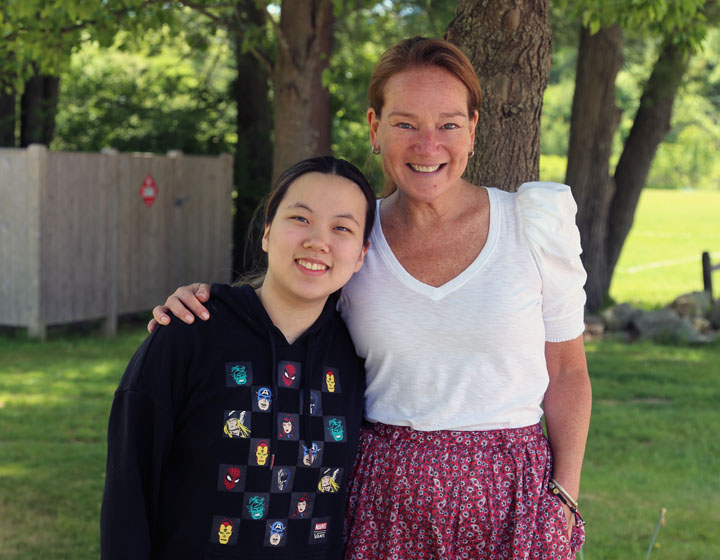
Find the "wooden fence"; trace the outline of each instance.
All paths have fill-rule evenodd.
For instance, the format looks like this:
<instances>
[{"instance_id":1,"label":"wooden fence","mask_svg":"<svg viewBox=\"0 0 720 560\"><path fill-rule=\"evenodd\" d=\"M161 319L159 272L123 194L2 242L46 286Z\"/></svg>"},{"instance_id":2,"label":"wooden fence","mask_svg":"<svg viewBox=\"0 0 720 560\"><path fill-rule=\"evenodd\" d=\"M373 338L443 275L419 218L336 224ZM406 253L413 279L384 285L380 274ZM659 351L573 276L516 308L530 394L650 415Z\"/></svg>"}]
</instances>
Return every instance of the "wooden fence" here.
<instances>
[{"instance_id":1,"label":"wooden fence","mask_svg":"<svg viewBox=\"0 0 720 560\"><path fill-rule=\"evenodd\" d=\"M179 285L195 281L230 281L231 274L232 219L231 214L232 158L228 154L215 157L186 155L174 151L165 156L142 154L52 152L37 144L25 149L0 149L0 325L27 327L32 335L44 338L47 326L106 317L106 331L114 333L118 314L149 310ZM152 205L146 205L139 190L149 174L157 185L157 195Z\"/></svg>"}]
</instances>

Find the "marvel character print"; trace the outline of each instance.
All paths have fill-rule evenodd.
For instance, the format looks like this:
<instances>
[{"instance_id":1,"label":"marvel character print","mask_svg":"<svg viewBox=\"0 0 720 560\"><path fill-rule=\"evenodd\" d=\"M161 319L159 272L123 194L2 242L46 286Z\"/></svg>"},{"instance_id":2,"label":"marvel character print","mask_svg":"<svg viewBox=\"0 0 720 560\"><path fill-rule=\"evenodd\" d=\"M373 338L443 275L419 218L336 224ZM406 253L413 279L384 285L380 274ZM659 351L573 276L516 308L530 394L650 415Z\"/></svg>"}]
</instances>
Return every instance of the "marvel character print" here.
<instances>
[{"instance_id":1,"label":"marvel character print","mask_svg":"<svg viewBox=\"0 0 720 560\"><path fill-rule=\"evenodd\" d=\"M312 493L293 493L292 498L289 515L290 519L309 519L312 515L315 495Z\"/></svg>"},{"instance_id":2,"label":"marvel character print","mask_svg":"<svg viewBox=\"0 0 720 560\"><path fill-rule=\"evenodd\" d=\"M314 442L309 446L306 446L304 442L301 442L299 449L298 465L302 465L307 467L316 466L320 466L322 463L322 443Z\"/></svg>"},{"instance_id":3,"label":"marvel character print","mask_svg":"<svg viewBox=\"0 0 720 560\"><path fill-rule=\"evenodd\" d=\"M286 388L297 389L300 387L301 368L301 364L296 362L291 362L281 361L278 365L278 386Z\"/></svg>"},{"instance_id":4,"label":"marvel character print","mask_svg":"<svg viewBox=\"0 0 720 560\"><path fill-rule=\"evenodd\" d=\"M260 412L266 412L270 411L272 402L272 390L268 387L259 387L254 389L255 398L253 402L253 410Z\"/></svg>"},{"instance_id":5,"label":"marvel character print","mask_svg":"<svg viewBox=\"0 0 720 560\"><path fill-rule=\"evenodd\" d=\"M284 466L277 467L274 467L272 476L271 487L271 493L289 493L292 489L293 483L295 476L295 471L296 467Z\"/></svg>"},{"instance_id":6,"label":"marvel character print","mask_svg":"<svg viewBox=\"0 0 720 560\"><path fill-rule=\"evenodd\" d=\"M323 391L330 393L339 393L341 392L339 376L339 373L337 368L326 367L324 370L323 379Z\"/></svg>"},{"instance_id":7,"label":"marvel character print","mask_svg":"<svg viewBox=\"0 0 720 560\"><path fill-rule=\"evenodd\" d=\"M278 439L283 440L290 440L294 441L298 439L299 414L281 414L278 415Z\"/></svg>"},{"instance_id":8,"label":"marvel character print","mask_svg":"<svg viewBox=\"0 0 720 560\"><path fill-rule=\"evenodd\" d=\"M346 442L346 433L344 417L326 416L328 417L324 417L325 435L325 441L332 442Z\"/></svg>"},{"instance_id":9,"label":"marvel character print","mask_svg":"<svg viewBox=\"0 0 720 560\"><path fill-rule=\"evenodd\" d=\"M321 470L319 481L317 487L318 491L322 493L336 493L339 491L342 478L343 468L326 468Z\"/></svg>"},{"instance_id":10,"label":"marvel character print","mask_svg":"<svg viewBox=\"0 0 720 560\"><path fill-rule=\"evenodd\" d=\"M244 387L252 385L252 366L250 362L234 362L225 364L226 374L226 387Z\"/></svg>"},{"instance_id":11,"label":"marvel character print","mask_svg":"<svg viewBox=\"0 0 720 560\"><path fill-rule=\"evenodd\" d=\"M251 440L248 464L252 466L267 466L268 464L269 449L270 443L268 439L254 438Z\"/></svg>"},{"instance_id":12,"label":"marvel character print","mask_svg":"<svg viewBox=\"0 0 720 560\"><path fill-rule=\"evenodd\" d=\"M243 466L221 464L219 468L219 473L218 490L230 492L241 492L244 490L245 482L245 474Z\"/></svg>"},{"instance_id":13,"label":"marvel character print","mask_svg":"<svg viewBox=\"0 0 720 560\"><path fill-rule=\"evenodd\" d=\"M223 428L224 437L232 439L235 438L240 438L245 439L250 437L251 430L250 427L251 413L248 411L241 411L231 410L229 411L225 411L225 420Z\"/></svg>"},{"instance_id":14,"label":"marvel character print","mask_svg":"<svg viewBox=\"0 0 720 560\"><path fill-rule=\"evenodd\" d=\"M216 543L224 545L232 545L236 544L237 538L237 530L240 520L236 518L232 518L219 516L214 516L213 519L210 540L212 543Z\"/></svg>"},{"instance_id":15,"label":"marvel character print","mask_svg":"<svg viewBox=\"0 0 720 560\"><path fill-rule=\"evenodd\" d=\"M286 542L286 535L287 525L285 520L273 519L275 520L268 520L266 527L265 546L278 547L285 546Z\"/></svg>"},{"instance_id":16,"label":"marvel character print","mask_svg":"<svg viewBox=\"0 0 720 560\"><path fill-rule=\"evenodd\" d=\"M313 416L322 416L322 404L321 395L320 391L311 390L310 395L310 414ZM300 404L301 410L305 411L304 397L305 397L304 393L300 393Z\"/></svg>"},{"instance_id":17,"label":"marvel character print","mask_svg":"<svg viewBox=\"0 0 720 560\"><path fill-rule=\"evenodd\" d=\"M268 510L270 497L269 493L246 493L244 497L243 510L243 519L259 520L265 518Z\"/></svg>"}]
</instances>

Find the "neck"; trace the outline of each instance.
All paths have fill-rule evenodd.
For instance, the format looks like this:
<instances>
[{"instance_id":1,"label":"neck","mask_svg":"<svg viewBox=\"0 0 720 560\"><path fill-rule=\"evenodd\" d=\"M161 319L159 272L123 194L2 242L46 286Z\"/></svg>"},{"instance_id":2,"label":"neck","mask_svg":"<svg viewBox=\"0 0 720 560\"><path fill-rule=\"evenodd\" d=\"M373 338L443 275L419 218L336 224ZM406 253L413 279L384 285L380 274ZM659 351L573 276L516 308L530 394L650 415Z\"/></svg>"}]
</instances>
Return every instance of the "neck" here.
<instances>
[{"instance_id":1,"label":"neck","mask_svg":"<svg viewBox=\"0 0 720 560\"><path fill-rule=\"evenodd\" d=\"M469 202L475 199L481 189L463 180L461 185L448 191L442 196L432 200L419 200L408 196L398 189L381 203L381 216L392 219L397 219L408 226L418 228L438 226L438 222L453 221L464 212Z\"/></svg>"},{"instance_id":2,"label":"neck","mask_svg":"<svg viewBox=\"0 0 720 560\"><path fill-rule=\"evenodd\" d=\"M302 302L284 297L275 291L266 282L261 287L256 289L256 293L273 323L283 334L290 345L294 343L318 318L322 312L327 298L320 301Z\"/></svg>"}]
</instances>

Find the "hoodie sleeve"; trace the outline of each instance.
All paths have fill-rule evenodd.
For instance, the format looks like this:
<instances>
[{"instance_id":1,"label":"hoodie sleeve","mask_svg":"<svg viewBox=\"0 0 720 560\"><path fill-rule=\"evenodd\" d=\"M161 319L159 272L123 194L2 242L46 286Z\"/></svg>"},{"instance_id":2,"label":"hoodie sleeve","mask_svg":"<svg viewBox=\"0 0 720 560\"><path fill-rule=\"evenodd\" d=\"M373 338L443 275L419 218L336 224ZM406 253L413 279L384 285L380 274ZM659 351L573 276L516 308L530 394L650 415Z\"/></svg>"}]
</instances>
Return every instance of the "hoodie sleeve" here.
<instances>
[{"instance_id":1,"label":"hoodie sleeve","mask_svg":"<svg viewBox=\"0 0 720 560\"><path fill-rule=\"evenodd\" d=\"M173 330L162 327L142 344L131 360L116 391L111 411L108 432L108 452L105 487L101 515L101 559L106 560L131 558L140 560L151 557L158 516L161 479L173 439L175 409L185 352L177 340L178 336Z\"/></svg>"}]
</instances>

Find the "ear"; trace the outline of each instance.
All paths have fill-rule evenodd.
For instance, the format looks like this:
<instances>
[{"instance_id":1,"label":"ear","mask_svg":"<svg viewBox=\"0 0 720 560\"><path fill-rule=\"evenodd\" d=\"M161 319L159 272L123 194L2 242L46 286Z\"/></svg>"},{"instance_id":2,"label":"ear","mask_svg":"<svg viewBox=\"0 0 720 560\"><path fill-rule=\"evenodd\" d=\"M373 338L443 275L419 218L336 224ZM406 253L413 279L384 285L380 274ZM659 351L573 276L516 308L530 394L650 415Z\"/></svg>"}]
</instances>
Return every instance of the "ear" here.
<instances>
[{"instance_id":1,"label":"ear","mask_svg":"<svg viewBox=\"0 0 720 560\"><path fill-rule=\"evenodd\" d=\"M262 249L266 254L268 251L269 239L270 225L269 223L266 223L264 233L262 239Z\"/></svg>"},{"instance_id":2,"label":"ear","mask_svg":"<svg viewBox=\"0 0 720 560\"><path fill-rule=\"evenodd\" d=\"M474 145L476 129L479 119L479 112L475 109L473 116L470 120L470 151L474 150Z\"/></svg>"},{"instance_id":3,"label":"ear","mask_svg":"<svg viewBox=\"0 0 720 560\"><path fill-rule=\"evenodd\" d=\"M379 118L374 109L375 108L370 107L367 112L367 121L368 119L370 138L371 146L376 147L377 145L377 133L379 125Z\"/></svg>"},{"instance_id":4,"label":"ear","mask_svg":"<svg viewBox=\"0 0 720 560\"><path fill-rule=\"evenodd\" d=\"M364 262L364 258L369 248L369 242L364 245L356 263L353 273L355 273L359 271L362 266Z\"/></svg>"}]
</instances>

